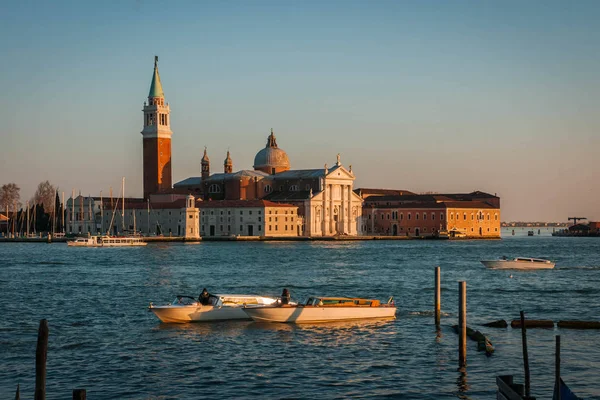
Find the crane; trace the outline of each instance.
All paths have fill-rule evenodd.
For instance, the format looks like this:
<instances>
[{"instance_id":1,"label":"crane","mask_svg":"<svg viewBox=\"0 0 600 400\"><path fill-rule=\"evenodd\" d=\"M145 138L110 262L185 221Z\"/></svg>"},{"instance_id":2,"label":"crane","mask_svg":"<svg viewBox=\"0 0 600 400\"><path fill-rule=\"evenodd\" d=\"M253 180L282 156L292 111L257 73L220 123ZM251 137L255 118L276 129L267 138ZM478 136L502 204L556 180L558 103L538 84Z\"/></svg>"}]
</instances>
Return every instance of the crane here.
<instances>
[{"instance_id":1,"label":"crane","mask_svg":"<svg viewBox=\"0 0 600 400\"><path fill-rule=\"evenodd\" d=\"M573 220L573 224L576 225L577 225L577 221L580 220L587 220L587 218L583 217L568 217L568 220Z\"/></svg>"}]
</instances>

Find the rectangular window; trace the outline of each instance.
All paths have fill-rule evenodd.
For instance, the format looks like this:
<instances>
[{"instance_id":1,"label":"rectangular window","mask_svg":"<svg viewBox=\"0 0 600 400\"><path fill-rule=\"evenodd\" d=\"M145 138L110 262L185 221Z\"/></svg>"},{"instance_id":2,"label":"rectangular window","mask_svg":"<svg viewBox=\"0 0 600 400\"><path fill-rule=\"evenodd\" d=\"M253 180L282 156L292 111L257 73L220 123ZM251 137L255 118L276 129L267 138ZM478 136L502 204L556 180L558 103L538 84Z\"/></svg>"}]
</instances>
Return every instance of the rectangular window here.
<instances>
[{"instance_id":1,"label":"rectangular window","mask_svg":"<svg viewBox=\"0 0 600 400\"><path fill-rule=\"evenodd\" d=\"M193 215L189 215L189 219L193 219Z\"/></svg>"},{"instance_id":2,"label":"rectangular window","mask_svg":"<svg viewBox=\"0 0 600 400\"><path fill-rule=\"evenodd\" d=\"M243 233L243 225L240 225L240 233Z\"/></svg>"},{"instance_id":3,"label":"rectangular window","mask_svg":"<svg viewBox=\"0 0 600 400\"><path fill-rule=\"evenodd\" d=\"M285 225L285 229L287 232L288 228L288 225Z\"/></svg>"},{"instance_id":4,"label":"rectangular window","mask_svg":"<svg viewBox=\"0 0 600 400\"><path fill-rule=\"evenodd\" d=\"M249 214L250 215L252 215L252 211L250 209Z\"/></svg>"},{"instance_id":5,"label":"rectangular window","mask_svg":"<svg viewBox=\"0 0 600 400\"><path fill-rule=\"evenodd\" d=\"M425 213L423 213L423 220L426 220L427 218L427 214Z\"/></svg>"},{"instance_id":6,"label":"rectangular window","mask_svg":"<svg viewBox=\"0 0 600 400\"><path fill-rule=\"evenodd\" d=\"M435 220L435 213L432 213L431 215L431 219L434 220Z\"/></svg>"},{"instance_id":7,"label":"rectangular window","mask_svg":"<svg viewBox=\"0 0 600 400\"><path fill-rule=\"evenodd\" d=\"M278 228L278 225L275 225L275 229L277 232Z\"/></svg>"},{"instance_id":8,"label":"rectangular window","mask_svg":"<svg viewBox=\"0 0 600 400\"><path fill-rule=\"evenodd\" d=\"M415 219L418 220L419 219L419 215L417 212L415 215Z\"/></svg>"},{"instance_id":9,"label":"rectangular window","mask_svg":"<svg viewBox=\"0 0 600 400\"><path fill-rule=\"evenodd\" d=\"M229 224L227 228L228 230L229 233L231 231L231 227Z\"/></svg>"},{"instance_id":10,"label":"rectangular window","mask_svg":"<svg viewBox=\"0 0 600 400\"><path fill-rule=\"evenodd\" d=\"M243 215L243 211L240 211L240 215Z\"/></svg>"},{"instance_id":11,"label":"rectangular window","mask_svg":"<svg viewBox=\"0 0 600 400\"><path fill-rule=\"evenodd\" d=\"M258 225L258 230L260 233L261 229L261 225Z\"/></svg>"},{"instance_id":12,"label":"rectangular window","mask_svg":"<svg viewBox=\"0 0 600 400\"><path fill-rule=\"evenodd\" d=\"M260 217L258 217L258 222L261 222L262 220L262 218Z\"/></svg>"},{"instance_id":13,"label":"rectangular window","mask_svg":"<svg viewBox=\"0 0 600 400\"><path fill-rule=\"evenodd\" d=\"M243 217L240 217L240 222L243 222Z\"/></svg>"},{"instance_id":14,"label":"rectangular window","mask_svg":"<svg viewBox=\"0 0 600 400\"><path fill-rule=\"evenodd\" d=\"M278 217L275 217L275 222L278 222Z\"/></svg>"},{"instance_id":15,"label":"rectangular window","mask_svg":"<svg viewBox=\"0 0 600 400\"><path fill-rule=\"evenodd\" d=\"M268 229L269 229L270 232L272 230L272 226L270 224Z\"/></svg>"}]
</instances>

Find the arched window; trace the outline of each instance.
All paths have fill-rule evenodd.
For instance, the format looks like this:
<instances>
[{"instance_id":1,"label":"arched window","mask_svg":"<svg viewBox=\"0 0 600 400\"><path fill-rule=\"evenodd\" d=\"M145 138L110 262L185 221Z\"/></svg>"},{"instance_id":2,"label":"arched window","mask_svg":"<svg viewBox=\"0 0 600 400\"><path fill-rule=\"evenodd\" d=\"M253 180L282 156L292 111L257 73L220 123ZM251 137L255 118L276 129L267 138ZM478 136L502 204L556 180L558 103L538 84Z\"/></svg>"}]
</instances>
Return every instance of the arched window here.
<instances>
[{"instance_id":1,"label":"arched window","mask_svg":"<svg viewBox=\"0 0 600 400\"><path fill-rule=\"evenodd\" d=\"M264 191L265 193L269 193L272 192L272 186L268 184L264 186Z\"/></svg>"},{"instance_id":2,"label":"arched window","mask_svg":"<svg viewBox=\"0 0 600 400\"><path fill-rule=\"evenodd\" d=\"M211 184L209 188L209 193L221 193L221 187L217 184Z\"/></svg>"}]
</instances>

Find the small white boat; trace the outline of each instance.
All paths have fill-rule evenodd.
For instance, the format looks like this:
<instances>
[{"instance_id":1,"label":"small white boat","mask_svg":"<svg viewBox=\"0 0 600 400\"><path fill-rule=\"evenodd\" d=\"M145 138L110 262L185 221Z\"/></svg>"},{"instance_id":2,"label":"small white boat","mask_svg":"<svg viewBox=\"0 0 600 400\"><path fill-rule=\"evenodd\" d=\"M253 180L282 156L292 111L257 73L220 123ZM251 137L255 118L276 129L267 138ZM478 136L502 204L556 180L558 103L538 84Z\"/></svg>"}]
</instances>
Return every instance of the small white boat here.
<instances>
[{"instance_id":1,"label":"small white boat","mask_svg":"<svg viewBox=\"0 0 600 400\"><path fill-rule=\"evenodd\" d=\"M249 320L250 318L244 311L243 307L258 307L270 305L275 303L278 299L253 295L217 294L210 296L210 304L206 305L202 305L197 299L189 296L177 296L174 302L168 305L160 306L156 306L150 303L149 310L153 312L162 322L171 323L182 323L204 321L233 320Z\"/></svg>"},{"instance_id":2,"label":"small white boat","mask_svg":"<svg viewBox=\"0 0 600 400\"><path fill-rule=\"evenodd\" d=\"M548 260L535 258L518 257L513 259L507 259L505 258L497 260L481 261L482 264L491 269L516 269L523 270L546 269L550 269L554 268L555 264L554 262Z\"/></svg>"},{"instance_id":3,"label":"small white boat","mask_svg":"<svg viewBox=\"0 0 600 400\"><path fill-rule=\"evenodd\" d=\"M379 300L352 298L330 297L310 297L305 304L287 305L278 304L260 307L244 307L244 312L256 322L278 322L301 323L309 323L339 321L372 319L377 318L395 319L396 307L391 296L387 304L381 304Z\"/></svg>"},{"instance_id":4,"label":"small white boat","mask_svg":"<svg viewBox=\"0 0 600 400\"><path fill-rule=\"evenodd\" d=\"M67 246L82 247L120 247L141 246L145 246L148 244L140 237L122 237L100 236L92 236L87 238L77 238L76 240L67 242Z\"/></svg>"}]
</instances>

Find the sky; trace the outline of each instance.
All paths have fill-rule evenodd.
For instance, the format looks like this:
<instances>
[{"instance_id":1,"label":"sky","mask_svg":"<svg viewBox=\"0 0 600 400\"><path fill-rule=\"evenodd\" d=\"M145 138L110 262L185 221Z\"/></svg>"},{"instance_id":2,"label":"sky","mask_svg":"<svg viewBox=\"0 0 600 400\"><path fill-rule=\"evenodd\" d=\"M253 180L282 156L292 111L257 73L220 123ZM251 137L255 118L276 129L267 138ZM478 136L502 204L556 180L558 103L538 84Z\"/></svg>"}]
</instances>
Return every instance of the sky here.
<instances>
[{"instance_id":1,"label":"sky","mask_svg":"<svg viewBox=\"0 0 600 400\"><path fill-rule=\"evenodd\" d=\"M600 219L599 107L600 79L600 1L352 1L140 1L64 2L5 1L0 8L0 185L15 181L21 188L22 202L32 197L39 182L49 180L69 197L72 190L81 194L118 193L124 175L127 196L142 196L142 106L148 95L155 55L159 55L159 69L165 96L171 108L173 183L200 174L200 160L207 145L212 172L221 172L228 148L236 170L252 168L254 158L273 127L279 147L287 151L293 170L333 165L339 152L343 166L352 165L357 187L406 189L415 192L467 192L479 190L500 195L503 221L565 221L572 216Z\"/></svg>"}]
</instances>

